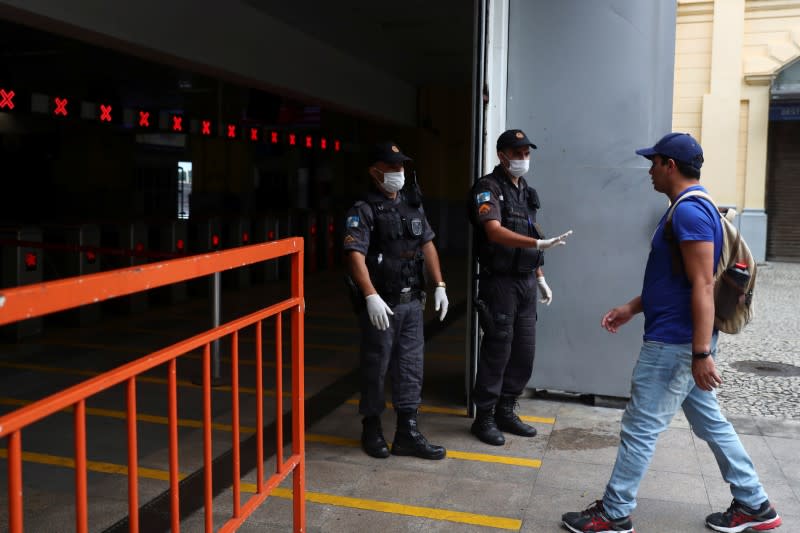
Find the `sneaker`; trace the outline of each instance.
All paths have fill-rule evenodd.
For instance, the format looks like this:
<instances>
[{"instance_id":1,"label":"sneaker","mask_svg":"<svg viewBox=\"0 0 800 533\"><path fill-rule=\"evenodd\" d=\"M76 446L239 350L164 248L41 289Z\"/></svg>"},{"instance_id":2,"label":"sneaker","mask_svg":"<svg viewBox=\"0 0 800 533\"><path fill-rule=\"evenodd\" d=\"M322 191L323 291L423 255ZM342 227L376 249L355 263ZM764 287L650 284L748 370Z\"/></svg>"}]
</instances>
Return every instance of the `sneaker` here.
<instances>
[{"instance_id":1,"label":"sneaker","mask_svg":"<svg viewBox=\"0 0 800 533\"><path fill-rule=\"evenodd\" d=\"M634 533L632 522L629 516L617 519L610 519L605 513L602 500L598 500L591 506L583 511L566 513L562 515L562 523L566 528L575 533L614 533L618 532L629 533Z\"/></svg>"},{"instance_id":2,"label":"sneaker","mask_svg":"<svg viewBox=\"0 0 800 533\"><path fill-rule=\"evenodd\" d=\"M768 500L761 504L758 509L752 509L738 502L734 499L728 509L723 513L718 512L709 515L706 519L706 523L711 529L722 532L733 533L745 531L765 531L774 529L782 525L782 520Z\"/></svg>"}]
</instances>

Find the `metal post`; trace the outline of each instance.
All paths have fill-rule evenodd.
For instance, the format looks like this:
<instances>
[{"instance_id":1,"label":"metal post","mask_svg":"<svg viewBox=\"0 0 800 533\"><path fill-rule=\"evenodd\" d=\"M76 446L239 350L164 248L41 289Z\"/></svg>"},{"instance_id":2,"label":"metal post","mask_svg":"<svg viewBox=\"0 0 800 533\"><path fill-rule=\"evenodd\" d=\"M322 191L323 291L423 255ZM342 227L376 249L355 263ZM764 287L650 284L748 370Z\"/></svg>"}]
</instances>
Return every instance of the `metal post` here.
<instances>
[{"instance_id":1,"label":"metal post","mask_svg":"<svg viewBox=\"0 0 800 533\"><path fill-rule=\"evenodd\" d=\"M484 98L485 94L486 58L485 50L486 42L487 4L486 0L480 0L474 3L474 22L473 35L476 45L473 56L473 77L472 100L473 107L472 124L472 158L470 168L471 179L469 184L470 188L476 179L483 174L483 153L484 147L486 102ZM467 298L468 336L466 340L465 383L467 403L467 416L474 417L475 411L472 396L477 370L480 336L477 315L473 308L472 302L478 293L478 282L479 266L476 259L477 251L474 247L473 230L469 224L468 255L469 256ZM503 95L491 95L496 98Z\"/></svg>"},{"instance_id":2,"label":"metal post","mask_svg":"<svg viewBox=\"0 0 800 533\"><path fill-rule=\"evenodd\" d=\"M186 179L186 171L182 167L178 166L178 209L179 207L178 215L178 219L183 219L188 218L186 211L184 209L184 190Z\"/></svg>"},{"instance_id":3,"label":"metal post","mask_svg":"<svg viewBox=\"0 0 800 533\"><path fill-rule=\"evenodd\" d=\"M212 304L212 326L215 328L220 325L220 318L221 314L220 310L221 294L221 273L216 271L213 275ZM217 382L220 378L220 365L219 340L212 341L212 381Z\"/></svg>"}]
</instances>

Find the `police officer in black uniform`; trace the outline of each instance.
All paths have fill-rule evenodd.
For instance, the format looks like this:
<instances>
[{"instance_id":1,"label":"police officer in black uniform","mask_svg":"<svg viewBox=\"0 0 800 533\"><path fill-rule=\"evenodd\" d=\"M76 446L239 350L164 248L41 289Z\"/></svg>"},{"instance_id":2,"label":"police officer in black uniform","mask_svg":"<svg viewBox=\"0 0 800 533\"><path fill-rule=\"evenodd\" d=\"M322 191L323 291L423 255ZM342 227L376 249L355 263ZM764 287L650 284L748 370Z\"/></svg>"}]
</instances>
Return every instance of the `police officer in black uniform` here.
<instances>
[{"instance_id":1,"label":"police officer in black uniform","mask_svg":"<svg viewBox=\"0 0 800 533\"><path fill-rule=\"evenodd\" d=\"M421 196L415 182L405 189L404 162L410 160L394 142L383 142L374 146L370 152L368 172L372 183L371 190L348 211L343 245L361 328L361 395L359 411L363 417L362 446L366 453L376 458L386 458L390 453L382 432L380 416L385 407L384 381L388 371L392 385L392 400L397 416L397 426L391 453L397 455L410 455L428 459L443 459L447 453L443 447L429 444L417 427L417 411L420 404L423 374L423 310L426 297L424 268L435 285L435 309L443 321L449 305L436 249L432 241L434 236L421 204Z\"/></svg>"},{"instance_id":2,"label":"police officer in black uniform","mask_svg":"<svg viewBox=\"0 0 800 533\"><path fill-rule=\"evenodd\" d=\"M541 302L549 305L552 300L552 292L546 282L542 268L544 249L564 244L571 232L546 240L536 221L539 199L535 189L528 186L523 176L529 171L530 150L537 148L521 130L507 130L498 138L496 147L500 162L493 171L476 182L470 193L469 217L475 228L480 267L480 289L476 302L483 334L473 395L477 415L471 430L481 441L493 445L502 445L505 441L502 431L530 438L536 434L536 429L522 422L515 412L518 398L531 377L534 361L537 287L541 293Z\"/></svg>"}]
</instances>

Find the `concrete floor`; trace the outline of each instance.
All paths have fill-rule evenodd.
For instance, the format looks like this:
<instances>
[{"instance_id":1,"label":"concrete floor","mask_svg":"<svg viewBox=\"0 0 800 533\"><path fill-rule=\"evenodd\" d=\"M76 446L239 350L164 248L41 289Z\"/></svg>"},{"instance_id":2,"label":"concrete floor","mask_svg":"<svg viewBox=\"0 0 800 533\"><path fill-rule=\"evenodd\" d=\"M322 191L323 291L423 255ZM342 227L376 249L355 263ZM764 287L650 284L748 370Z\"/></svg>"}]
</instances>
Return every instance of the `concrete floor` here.
<instances>
[{"instance_id":1,"label":"concrete floor","mask_svg":"<svg viewBox=\"0 0 800 533\"><path fill-rule=\"evenodd\" d=\"M560 531L560 514L584 508L600 497L615 459L621 410L591 406L568 398L522 398L519 411L540 431L533 439L510 436L503 447L484 446L471 435L464 407L464 296L449 288L453 314L426 344L426 376L420 426L430 441L446 446L450 455L443 462L391 456L383 461L366 456L357 445L361 426L355 403L358 331L344 294L340 271L307 276L306 359L306 399L307 532L503 531L545 532ZM89 329L51 325L41 338L0 345L0 414L16 409L14 401L36 400L86 378L87 373L109 369L207 328L210 318L206 301L196 299L179 305L155 307L143 315L111 316ZM704 532L703 518L710 512L725 509L731 498L707 446L693 436L681 414L659 441L656 455L641 488L639 505L633 515L637 532ZM65 459L72 455L72 415L64 412L23 432L23 450L40 454L28 456L24 465L25 531L68 531L74 529L73 471ZM800 531L800 420L770 417L731 416L784 523L783 532ZM127 477L105 465L125 465L124 421L97 410L88 417L90 442L89 521L91 531L127 531ZM144 505L142 531L163 531L168 523L163 506L168 483L156 474L166 471L166 425L139 422L140 464L156 473L140 480L140 504ZM183 531L203 531L204 514L197 493L202 462L202 434L199 428L183 427L179 431L181 471L190 476L181 484ZM239 531L284 532L293 530L289 480L253 514ZM224 321L280 298L280 288L259 286L224 293ZM165 415L166 387L155 382L138 384L139 412ZM213 433L215 479L230 471L231 432L219 429ZM180 389L179 417L196 421L201 415L199 390L188 385ZM124 410L123 391L118 388L87 402L90 409ZM214 500L215 529L232 515L232 491L221 488ZM242 481L255 484L254 459L244 453L252 449L252 433L242 432ZM218 391L213 398L214 422L230 424L230 392ZM179 364L179 378L189 383L200 375L200 361L188 358ZM252 395L242 394L242 425L254 424ZM0 482L0 532L7 528L6 484ZM242 359L253 356L253 334L242 334ZM451 266L448 287L467 286L463 274ZM393 436L394 414L388 409L382 418L388 440ZM241 385L253 386L252 366L241 367ZM274 421L274 400L266 398L267 426ZM264 387L274 388L274 371L267 367ZM242 489L242 502L251 496L251 484ZM6 478L5 461L0 461L0 478ZM274 467L274 457L267 458L267 470ZM285 388L290 387L289 372L284 373Z\"/></svg>"}]
</instances>

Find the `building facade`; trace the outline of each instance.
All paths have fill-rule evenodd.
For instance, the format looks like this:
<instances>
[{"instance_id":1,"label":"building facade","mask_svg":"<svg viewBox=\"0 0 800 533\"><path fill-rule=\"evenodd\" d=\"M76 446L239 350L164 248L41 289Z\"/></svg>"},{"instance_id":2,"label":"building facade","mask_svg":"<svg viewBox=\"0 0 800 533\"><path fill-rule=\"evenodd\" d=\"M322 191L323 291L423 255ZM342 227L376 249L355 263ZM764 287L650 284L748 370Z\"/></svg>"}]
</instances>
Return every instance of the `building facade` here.
<instances>
[{"instance_id":1,"label":"building facade","mask_svg":"<svg viewBox=\"0 0 800 533\"><path fill-rule=\"evenodd\" d=\"M677 0L675 72L673 99L673 130L693 133L701 142L705 151L703 181L720 205L736 207L741 230L759 261L770 259L800 260L800 234L795 230L800 200L800 189L792 178L800 168L798 161L800 149L800 86L796 82L800 56L800 0Z\"/></svg>"}]
</instances>

